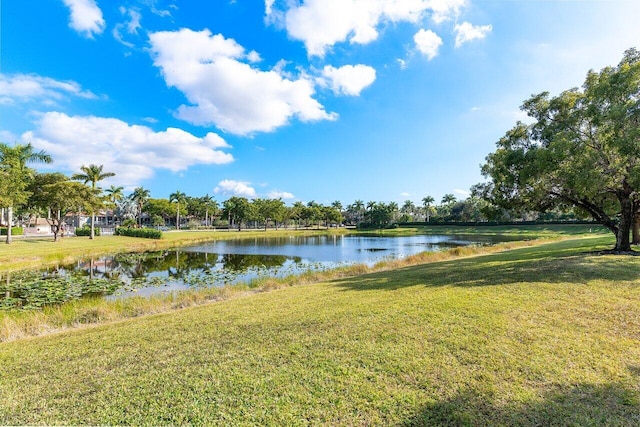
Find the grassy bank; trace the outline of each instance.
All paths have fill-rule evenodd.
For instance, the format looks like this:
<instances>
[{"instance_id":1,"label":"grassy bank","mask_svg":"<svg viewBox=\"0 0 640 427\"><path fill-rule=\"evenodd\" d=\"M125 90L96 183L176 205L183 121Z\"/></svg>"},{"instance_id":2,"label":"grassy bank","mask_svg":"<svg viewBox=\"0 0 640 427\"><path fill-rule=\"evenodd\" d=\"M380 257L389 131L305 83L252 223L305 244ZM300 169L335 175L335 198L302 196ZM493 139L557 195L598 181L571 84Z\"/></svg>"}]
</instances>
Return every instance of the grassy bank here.
<instances>
[{"instance_id":1,"label":"grassy bank","mask_svg":"<svg viewBox=\"0 0 640 427\"><path fill-rule=\"evenodd\" d=\"M527 238L551 238L563 236L594 235L607 235L611 232L599 225L568 224L564 225L552 224L548 225L498 226L463 226L441 225L427 225L416 227L401 227L393 229L362 231L358 234L391 235L422 234L449 235L494 235L509 236Z\"/></svg>"},{"instance_id":2,"label":"grassy bank","mask_svg":"<svg viewBox=\"0 0 640 427\"><path fill-rule=\"evenodd\" d=\"M364 265L347 266L326 271L313 270L303 273L280 278L260 277L248 283L224 286L200 287L178 292L162 293L147 297L143 296L112 300L107 300L102 297L77 299L58 304L45 305L42 309L0 311L0 343L28 337L44 335L67 330L171 311L277 289L313 283L409 266L498 252L515 248L541 244L541 241L521 241L505 243L488 247L459 247L439 252L426 252L401 259L382 261L371 267Z\"/></svg>"},{"instance_id":3,"label":"grassy bank","mask_svg":"<svg viewBox=\"0 0 640 427\"><path fill-rule=\"evenodd\" d=\"M447 260L331 280L312 285L295 287L77 331L0 344L0 424L120 424L147 425L188 424L251 425L638 425L640 418L640 257L614 257L589 254L610 245L609 237L551 243L480 256Z\"/></svg>"},{"instance_id":4,"label":"grassy bank","mask_svg":"<svg viewBox=\"0 0 640 427\"><path fill-rule=\"evenodd\" d=\"M118 236L100 236L92 240L86 237L65 237L54 243L52 237L40 238L16 238L11 245L0 244L0 272L37 267L59 263L70 262L80 258L114 253L147 251L178 247L208 241L225 239L267 237L293 235L309 235L333 233L347 233L344 229L332 230L291 230L265 231L261 230L251 231L175 231L164 233L162 239L158 240Z\"/></svg>"}]
</instances>

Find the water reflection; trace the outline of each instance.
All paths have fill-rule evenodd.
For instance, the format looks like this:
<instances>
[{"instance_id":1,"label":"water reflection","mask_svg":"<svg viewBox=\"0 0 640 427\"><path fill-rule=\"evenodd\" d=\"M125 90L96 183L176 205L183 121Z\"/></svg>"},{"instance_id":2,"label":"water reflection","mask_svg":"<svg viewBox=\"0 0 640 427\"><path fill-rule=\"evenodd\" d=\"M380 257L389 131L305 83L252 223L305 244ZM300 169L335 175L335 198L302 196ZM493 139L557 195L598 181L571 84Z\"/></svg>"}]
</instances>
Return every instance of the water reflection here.
<instances>
[{"instance_id":1,"label":"water reflection","mask_svg":"<svg viewBox=\"0 0 640 427\"><path fill-rule=\"evenodd\" d=\"M280 277L310 271L323 270L354 263L372 264L386 258L399 258L425 251L433 251L448 247L475 244L488 244L497 242L495 237L474 236L472 240L451 236L424 235L401 237L314 236L304 237L300 236L219 241L174 250L121 254L83 260L73 264L56 266L39 271L22 271L0 275L0 309L37 309L49 304L56 304L88 296L114 298L121 298L131 295L148 295L203 286L220 286L250 281L265 276Z\"/></svg>"}]
</instances>

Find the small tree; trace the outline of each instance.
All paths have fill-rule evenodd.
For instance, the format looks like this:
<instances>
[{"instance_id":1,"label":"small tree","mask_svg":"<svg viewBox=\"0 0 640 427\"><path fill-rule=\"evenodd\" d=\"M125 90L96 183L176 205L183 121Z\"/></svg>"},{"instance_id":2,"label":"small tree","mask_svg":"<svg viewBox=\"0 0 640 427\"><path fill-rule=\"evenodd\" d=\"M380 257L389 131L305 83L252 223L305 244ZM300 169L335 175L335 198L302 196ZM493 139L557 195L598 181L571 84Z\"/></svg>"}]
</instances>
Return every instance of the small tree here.
<instances>
[{"instance_id":1,"label":"small tree","mask_svg":"<svg viewBox=\"0 0 640 427\"><path fill-rule=\"evenodd\" d=\"M63 222L66 215L79 207L89 210L93 210L100 206L102 201L98 196L98 190L92 188L79 182L71 181L65 176L59 173L38 174L33 181L32 205L48 210L52 214L47 220L54 235L54 241L58 242L58 236L63 229Z\"/></svg>"}]
</instances>

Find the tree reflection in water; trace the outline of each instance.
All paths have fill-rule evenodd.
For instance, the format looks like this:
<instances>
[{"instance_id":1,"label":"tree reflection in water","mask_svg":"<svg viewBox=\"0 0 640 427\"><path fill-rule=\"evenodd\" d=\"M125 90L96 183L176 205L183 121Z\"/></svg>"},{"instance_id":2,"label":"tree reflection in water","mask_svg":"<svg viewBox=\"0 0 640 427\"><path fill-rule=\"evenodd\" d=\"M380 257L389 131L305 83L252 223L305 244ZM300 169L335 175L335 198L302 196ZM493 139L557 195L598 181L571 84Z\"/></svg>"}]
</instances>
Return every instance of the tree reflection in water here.
<instances>
[{"instance_id":1,"label":"tree reflection in water","mask_svg":"<svg viewBox=\"0 0 640 427\"><path fill-rule=\"evenodd\" d=\"M265 274L271 274L280 269L288 262L297 264L301 262L300 258L283 256L227 254L220 255L216 254L175 250L111 255L99 258L92 258L65 265L59 265L38 271L30 270L0 274L0 310L20 310L39 309L47 305L53 305L81 298L106 296L135 291L145 288L158 288L159 292L169 284L179 284L188 287L219 286L253 278Z\"/></svg>"}]
</instances>

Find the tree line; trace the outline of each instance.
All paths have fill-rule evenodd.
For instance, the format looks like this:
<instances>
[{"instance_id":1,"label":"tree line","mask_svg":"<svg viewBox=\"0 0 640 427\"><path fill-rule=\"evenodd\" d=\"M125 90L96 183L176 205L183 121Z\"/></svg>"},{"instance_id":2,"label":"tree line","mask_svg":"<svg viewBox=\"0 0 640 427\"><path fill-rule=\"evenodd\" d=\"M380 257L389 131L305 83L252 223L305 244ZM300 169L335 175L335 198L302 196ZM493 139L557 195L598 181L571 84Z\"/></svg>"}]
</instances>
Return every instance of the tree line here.
<instances>
[{"instance_id":1,"label":"tree line","mask_svg":"<svg viewBox=\"0 0 640 427\"><path fill-rule=\"evenodd\" d=\"M395 202L389 203L357 200L344 208L340 200L327 205L313 201L306 203L296 202L289 206L280 199L247 198L234 196L220 203L209 195L194 197L179 191L170 194L169 198L152 198L149 189L138 187L126 196L123 187L111 186L103 190L98 183L116 174L104 170L102 165L83 165L80 172L67 176L59 172L39 173L28 165L35 163L52 163L52 158L46 152L34 150L32 144L17 144L13 146L0 142L0 206L6 218L5 224L14 224L14 216L26 222L34 218L45 218L50 226L56 242L64 232L65 220L71 215L87 212L90 216L90 238L95 238L96 213L111 211L112 222L127 226L161 226L172 225L179 229L183 226L196 227L226 226L231 228L256 227L328 227L346 224L363 227L384 228L398 222L428 221L481 221L493 218L486 202L474 197L458 201L453 194L446 194L438 206L432 196L423 197L421 206L407 199L401 207ZM8 226L6 242L12 242L11 227Z\"/></svg>"}]
</instances>

